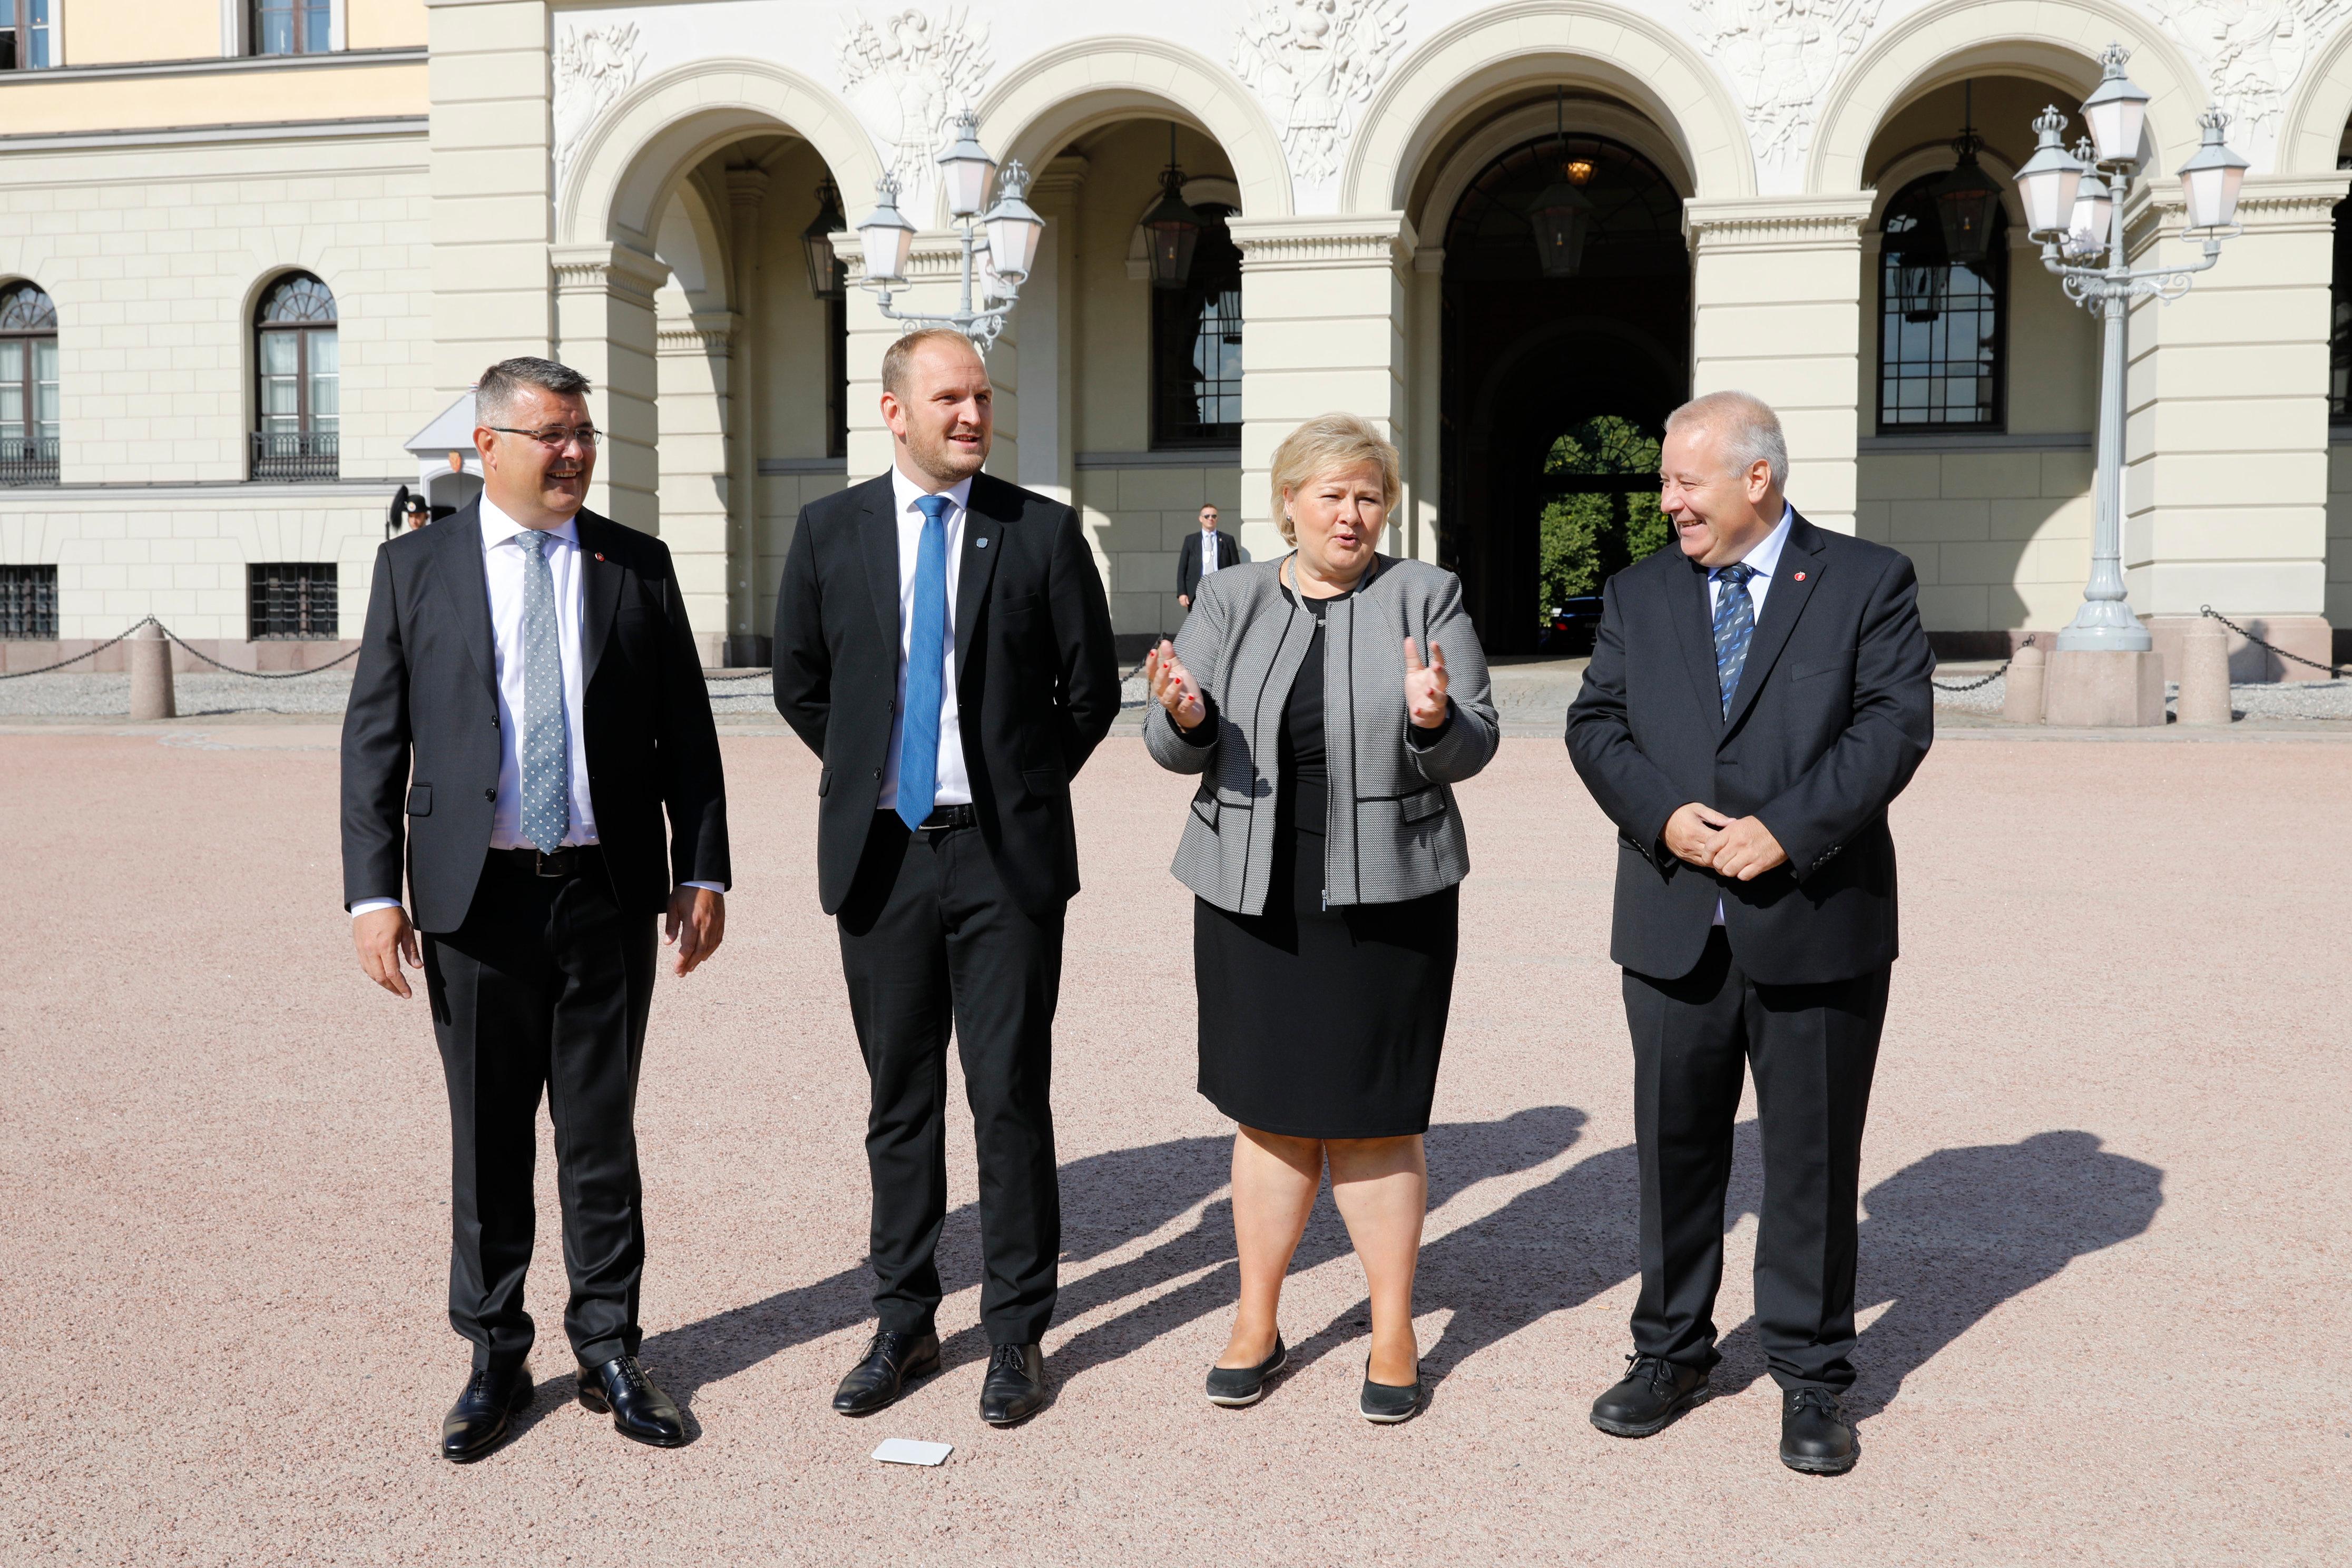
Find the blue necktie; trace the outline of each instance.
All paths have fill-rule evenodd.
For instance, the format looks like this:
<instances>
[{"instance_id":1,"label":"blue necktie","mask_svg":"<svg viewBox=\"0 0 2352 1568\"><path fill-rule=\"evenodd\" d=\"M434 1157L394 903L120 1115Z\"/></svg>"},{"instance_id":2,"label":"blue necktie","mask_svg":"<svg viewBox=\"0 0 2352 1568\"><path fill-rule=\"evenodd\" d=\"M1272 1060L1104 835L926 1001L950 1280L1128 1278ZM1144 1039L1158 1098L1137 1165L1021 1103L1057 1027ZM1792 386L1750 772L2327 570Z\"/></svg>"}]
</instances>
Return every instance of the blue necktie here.
<instances>
[{"instance_id":1,"label":"blue necktie","mask_svg":"<svg viewBox=\"0 0 2352 1568\"><path fill-rule=\"evenodd\" d=\"M905 702L900 716L900 754L896 812L910 829L918 828L932 811L936 794L947 615L945 515L951 502L946 495L927 495L916 502L925 518L918 550L909 616Z\"/></svg>"},{"instance_id":2,"label":"blue necktie","mask_svg":"<svg viewBox=\"0 0 2352 1568\"><path fill-rule=\"evenodd\" d=\"M544 552L551 541L543 531L525 529L516 539L525 556L522 631L524 707L520 763L520 824L522 836L543 854L559 849L569 826L568 726L565 713L563 675L551 570Z\"/></svg>"},{"instance_id":3,"label":"blue necktie","mask_svg":"<svg viewBox=\"0 0 2352 1568\"><path fill-rule=\"evenodd\" d=\"M1719 586L1713 618L1713 634L1723 713L1727 717L1738 685L1755 626L1753 605L1746 584L1758 573L1742 563L1717 569L1714 575Z\"/></svg>"}]
</instances>

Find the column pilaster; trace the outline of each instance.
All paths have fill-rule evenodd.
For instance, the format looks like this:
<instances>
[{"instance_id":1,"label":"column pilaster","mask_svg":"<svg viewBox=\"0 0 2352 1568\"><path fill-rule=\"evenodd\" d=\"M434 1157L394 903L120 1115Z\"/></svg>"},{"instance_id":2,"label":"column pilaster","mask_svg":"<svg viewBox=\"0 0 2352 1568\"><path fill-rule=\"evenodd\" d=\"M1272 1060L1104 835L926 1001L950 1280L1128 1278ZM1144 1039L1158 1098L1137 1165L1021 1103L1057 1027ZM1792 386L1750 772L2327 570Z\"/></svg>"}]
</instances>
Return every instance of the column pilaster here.
<instances>
[{"instance_id":1,"label":"column pilaster","mask_svg":"<svg viewBox=\"0 0 2352 1568\"><path fill-rule=\"evenodd\" d=\"M556 282L558 358L591 379L591 411L604 438L589 501L591 509L643 531L659 534L655 291L668 279L668 268L655 257L625 246L600 243L553 247L547 251Z\"/></svg>"}]
</instances>

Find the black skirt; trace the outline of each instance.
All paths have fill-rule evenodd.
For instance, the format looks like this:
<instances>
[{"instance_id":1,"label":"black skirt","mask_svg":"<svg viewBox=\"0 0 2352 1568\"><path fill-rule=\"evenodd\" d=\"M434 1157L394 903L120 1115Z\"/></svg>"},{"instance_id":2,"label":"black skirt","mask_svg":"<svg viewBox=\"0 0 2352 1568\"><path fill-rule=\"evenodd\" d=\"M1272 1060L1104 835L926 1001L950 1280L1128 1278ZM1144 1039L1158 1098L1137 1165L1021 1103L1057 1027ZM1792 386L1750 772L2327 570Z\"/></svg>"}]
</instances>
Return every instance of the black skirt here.
<instances>
[{"instance_id":1,"label":"black skirt","mask_svg":"<svg viewBox=\"0 0 2352 1568\"><path fill-rule=\"evenodd\" d=\"M1242 916L1196 900L1195 952L1199 1010L1199 1090L1226 1116L1265 1132L1308 1138L1368 1138L1422 1134L1429 1123L1458 949L1458 887L1398 903L1322 910L1324 837L1285 822L1279 826L1265 912Z\"/></svg>"}]
</instances>

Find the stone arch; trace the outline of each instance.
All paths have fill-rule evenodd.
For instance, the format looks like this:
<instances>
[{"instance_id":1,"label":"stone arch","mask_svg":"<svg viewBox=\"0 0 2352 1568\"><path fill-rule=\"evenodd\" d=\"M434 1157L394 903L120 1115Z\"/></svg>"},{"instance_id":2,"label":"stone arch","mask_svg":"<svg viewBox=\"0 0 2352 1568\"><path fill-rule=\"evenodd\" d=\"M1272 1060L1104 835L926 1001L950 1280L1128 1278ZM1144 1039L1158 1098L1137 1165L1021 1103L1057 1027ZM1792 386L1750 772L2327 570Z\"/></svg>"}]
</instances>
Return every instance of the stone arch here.
<instances>
[{"instance_id":1,"label":"stone arch","mask_svg":"<svg viewBox=\"0 0 2352 1568\"><path fill-rule=\"evenodd\" d=\"M1604 0L1518 0L1486 9L1443 30L1413 50L1363 110L1341 176L1343 211L1403 210L1425 160L1445 134L1476 106L1521 87L1561 81L1589 85L1640 109L1672 140L1683 171L1703 198L1752 195L1756 191L1755 162L1743 120L1718 75L1688 42L1646 16Z\"/></svg>"},{"instance_id":2,"label":"stone arch","mask_svg":"<svg viewBox=\"0 0 2352 1568\"><path fill-rule=\"evenodd\" d=\"M853 208L865 205L885 166L869 134L845 103L814 79L782 66L737 58L700 60L649 78L625 94L590 127L569 159L559 195L558 244L622 242L651 254L665 199L683 173L719 146L754 132L782 131L801 136L817 149Z\"/></svg>"},{"instance_id":3,"label":"stone arch","mask_svg":"<svg viewBox=\"0 0 2352 1568\"><path fill-rule=\"evenodd\" d=\"M1164 40L1128 37L1084 38L1042 52L1006 75L980 102L982 142L1009 161L1016 157L1035 169L1076 137L1103 123L1144 113L1175 118L1213 138L1233 166L1245 215L1253 218L1288 216L1293 212L1293 183L1278 134L1263 109L1232 73L1203 56Z\"/></svg>"},{"instance_id":4,"label":"stone arch","mask_svg":"<svg viewBox=\"0 0 2352 1568\"><path fill-rule=\"evenodd\" d=\"M2305 68L2301 79L2288 97L2275 156L2275 172L2284 174L2326 174L2336 171L2337 153L2347 122L2352 121L2352 25L2340 29Z\"/></svg>"},{"instance_id":5,"label":"stone arch","mask_svg":"<svg viewBox=\"0 0 2352 1568\"><path fill-rule=\"evenodd\" d=\"M1869 145L1882 125L1905 104L1927 91L1972 75L2000 74L2037 79L2080 97L2100 79L2096 55L2109 41L2120 41L2132 50L2130 76L2150 94L2147 132L2159 171L2168 173L2189 156L2197 142L2196 115L2208 101L2201 78L2150 19L2107 0L1937 0L1875 36L1828 90L1807 159L1805 190L1811 194L1846 193L1863 188Z\"/></svg>"}]
</instances>

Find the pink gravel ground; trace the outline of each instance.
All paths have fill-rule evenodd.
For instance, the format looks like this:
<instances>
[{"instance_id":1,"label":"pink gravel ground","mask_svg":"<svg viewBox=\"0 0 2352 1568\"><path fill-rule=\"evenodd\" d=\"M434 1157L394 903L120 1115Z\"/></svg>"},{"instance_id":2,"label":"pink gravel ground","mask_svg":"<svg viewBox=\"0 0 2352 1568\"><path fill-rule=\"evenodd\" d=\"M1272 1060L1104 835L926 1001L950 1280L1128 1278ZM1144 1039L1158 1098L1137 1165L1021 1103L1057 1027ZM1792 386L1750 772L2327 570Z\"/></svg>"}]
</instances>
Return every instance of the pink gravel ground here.
<instances>
[{"instance_id":1,"label":"pink gravel ground","mask_svg":"<svg viewBox=\"0 0 2352 1568\"><path fill-rule=\"evenodd\" d=\"M2341 1563L2352 1422L2344 1413L2348 985L2340 944L2352 903L2332 821L2352 749L2325 742L2191 745L1948 739L1895 812L1906 868L1906 939L1865 1152L1860 1470L1843 1480L1798 1478L1775 1461L1777 1402L1748 1320L1758 1166L1744 1128L1715 1402L1646 1443L1600 1436L1583 1413L1626 1349L1635 1201L1625 1032L1605 942L1612 839L1553 742L1517 739L1462 796L1475 854L1452 1035L1429 1148L1434 1193L1418 1301L1432 1405L1415 1424L1375 1430L1352 1413L1363 1348L1360 1278L1325 1199L1284 1309L1297 1365L1259 1408L1215 1411L1198 1394L1234 1289L1222 1175L1230 1129L1193 1093L1188 897L1165 875L1187 788L1114 738L1078 783L1087 890L1072 910L1056 1084L1067 1217L1064 1309L1047 1346L1058 1404L1022 1430L980 1425L970 1129L953 1124L947 1372L880 1418L848 1423L825 1400L865 1334L863 1083L811 870L815 764L789 737L738 732L727 741L740 876L725 951L657 995L639 1115L651 1232L646 1360L700 1432L677 1453L633 1447L571 1401L552 1181L543 1180L537 1401L509 1447L467 1469L435 1458L436 1424L467 1364L443 1318L447 1126L426 1017L362 981L340 916L331 730L185 726L182 731L0 737L0 925L7 1417L0 1437L0 1560L11 1563L523 1563L1459 1562ZM885 1468L866 1456L889 1435L952 1441L944 1468Z\"/></svg>"}]
</instances>

